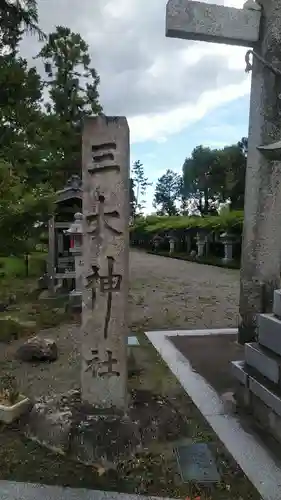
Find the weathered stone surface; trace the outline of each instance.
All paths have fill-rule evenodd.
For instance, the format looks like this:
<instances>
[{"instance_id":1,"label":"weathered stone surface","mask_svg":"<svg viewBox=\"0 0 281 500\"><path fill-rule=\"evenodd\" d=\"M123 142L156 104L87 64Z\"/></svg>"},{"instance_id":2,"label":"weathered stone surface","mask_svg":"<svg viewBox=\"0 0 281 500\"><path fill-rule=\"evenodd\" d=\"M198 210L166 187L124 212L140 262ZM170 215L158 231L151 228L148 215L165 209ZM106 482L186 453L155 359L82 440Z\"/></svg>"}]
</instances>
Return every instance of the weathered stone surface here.
<instances>
[{"instance_id":1,"label":"weathered stone surface","mask_svg":"<svg viewBox=\"0 0 281 500\"><path fill-rule=\"evenodd\" d=\"M263 430L270 434L281 444L281 417L276 413L266 404L257 396L253 393L251 393L251 399L247 398L247 389L241 384L237 389L235 395L239 405L249 410L251 414L255 420L255 423L259 423Z\"/></svg>"},{"instance_id":2,"label":"weathered stone surface","mask_svg":"<svg viewBox=\"0 0 281 500\"><path fill-rule=\"evenodd\" d=\"M84 222L83 255L85 278L85 287L83 291L82 328L82 396L84 401L105 408L115 407L123 410L127 404L126 388L127 384L127 335L129 240L129 128L125 118L100 116L86 119L83 134L83 208Z\"/></svg>"},{"instance_id":3,"label":"weathered stone surface","mask_svg":"<svg viewBox=\"0 0 281 500\"><path fill-rule=\"evenodd\" d=\"M26 419L25 433L27 437L40 443L48 448L89 465L99 464L106 469L114 469L121 462L132 459L135 454L148 446L153 441L173 441L183 434L186 427L186 415L166 398L154 395L147 391L132 391L131 400L126 413L119 411L115 408L107 409L102 409L83 402L79 391L71 391L67 394L49 398L43 398L36 403L31 413Z\"/></svg>"},{"instance_id":4,"label":"weathered stone surface","mask_svg":"<svg viewBox=\"0 0 281 500\"><path fill-rule=\"evenodd\" d=\"M253 46L259 39L259 30L261 14L259 10L238 9L231 7L227 7L195 1L185 0L169 0L167 5L166 22L166 36L191 40L199 40L209 42L222 43L230 45Z\"/></svg>"},{"instance_id":5,"label":"weathered stone surface","mask_svg":"<svg viewBox=\"0 0 281 500\"><path fill-rule=\"evenodd\" d=\"M67 310L69 310L72 312L77 312L81 313L82 311L82 292L74 290L69 295L69 300L67 305L66 306Z\"/></svg>"},{"instance_id":6,"label":"weathered stone surface","mask_svg":"<svg viewBox=\"0 0 281 500\"><path fill-rule=\"evenodd\" d=\"M281 132L281 125L279 115L280 103L279 95L281 91L280 79L271 73L266 66L262 64L254 56L253 63L250 108L250 118L246 178L243 237L241 275L240 309L241 321L239 338L242 343L255 340L257 314L272 311L272 303L274 290L280 288L281 256L281 229L280 222L281 212L280 161L272 161L256 147L280 140ZM255 46L255 51L268 62L274 64L281 59L281 36L280 31L281 5L280 0L270 0L262 3L261 41Z\"/></svg>"},{"instance_id":7,"label":"weathered stone surface","mask_svg":"<svg viewBox=\"0 0 281 500\"><path fill-rule=\"evenodd\" d=\"M214 483L220 481L220 476L216 466L215 459L211 451L206 443L192 443L184 445L177 446L175 450L182 479L184 482L188 482L192 481L202 483Z\"/></svg>"},{"instance_id":8,"label":"weathered stone surface","mask_svg":"<svg viewBox=\"0 0 281 500\"><path fill-rule=\"evenodd\" d=\"M110 415L83 415L78 425L75 425L72 433L71 450L71 455L83 463L89 465L97 463L102 465L106 469L115 469L118 463L131 457L136 451L141 450L141 444L138 423L133 422L128 418L117 413Z\"/></svg>"},{"instance_id":9,"label":"weathered stone surface","mask_svg":"<svg viewBox=\"0 0 281 500\"><path fill-rule=\"evenodd\" d=\"M254 394L278 415L281 416L281 397L256 379L252 377L249 377L249 388L250 392Z\"/></svg>"},{"instance_id":10,"label":"weathered stone surface","mask_svg":"<svg viewBox=\"0 0 281 500\"><path fill-rule=\"evenodd\" d=\"M277 354L281 356L281 321L272 314L260 314L258 317L258 339L259 343L272 351Z\"/></svg>"},{"instance_id":11,"label":"weathered stone surface","mask_svg":"<svg viewBox=\"0 0 281 500\"><path fill-rule=\"evenodd\" d=\"M280 320L281 318L281 290L274 290L273 308L273 314L279 318Z\"/></svg>"},{"instance_id":12,"label":"weathered stone surface","mask_svg":"<svg viewBox=\"0 0 281 500\"><path fill-rule=\"evenodd\" d=\"M91 490L82 488L76 489L57 486L48 486L40 484L35 484L5 481L0 480L1 500L72 500L174 500L164 497L141 496L138 494L130 494L107 491Z\"/></svg>"},{"instance_id":13,"label":"weathered stone surface","mask_svg":"<svg viewBox=\"0 0 281 500\"><path fill-rule=\"evenodd\" d=\"M281 381L280 378L281 357L278 356L264 348L257 343L246 343L245 346L245 360L248 365L256 370L261 374L271 381L276 384L280 384Z\"/></svg>"},{"instance_id":14,"label":"weathered stone surface","mask_svg":"<svg viewBox=\"0 0 281 500\"><path fill-rule=\"evenodd\" d=\"M72 423L72 413L68 399L68 397L64 399L63 397L56 397L43 400L34 404L33 408L28 417L25 433L28 438L37 442L58 453L63 454L69 452L70 442L70 435ZM70 394L69 398L72 398L72 394Z\"/></svg>"},{"instance_id":15,"label":"weathered stone surface","mask_svg":"<svg viewBox=\"0 0 281 500\"><path fill-rule=\"evenodd\" d=\"M246 386L248 385L248 375L247 371L245 367L245 362L243 361L232 361L230 366L231 366L232 375L242 384Z\"/></svg>"},{"instance_id":16,"label":"weathered stone surface","mask_svg":"<svg viewBox=\"0 0 281 500\"><path fill-rule=\"evenodd\" d=\"M58 356L58 351L56 343L53 339L41 338L37 336L27 340L27 341L19 347L16 353L16 357L21 360L26 362L37 361L49 361L51 362L56 360Z\"/></svg>"},{"instance_id":17,"label":"weathered stone surface","mask_svg":"<svg viewBox=\"0 0 281 500\"><path fill-rule=\"evenodd\" d=\"M230 391L226 392L221 395L222 402L223 401L225 412L231 414L236 412L236 399L235 401L234 393Z\"/></svg>"}]
</instances>

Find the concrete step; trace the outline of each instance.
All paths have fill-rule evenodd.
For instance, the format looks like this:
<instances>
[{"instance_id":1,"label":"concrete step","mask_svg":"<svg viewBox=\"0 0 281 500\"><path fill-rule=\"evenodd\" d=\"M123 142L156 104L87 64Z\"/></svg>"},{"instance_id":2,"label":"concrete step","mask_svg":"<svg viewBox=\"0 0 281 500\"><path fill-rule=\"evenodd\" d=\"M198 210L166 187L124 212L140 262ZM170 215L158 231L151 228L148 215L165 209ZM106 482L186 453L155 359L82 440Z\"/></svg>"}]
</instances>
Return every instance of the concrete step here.
<instances>
[{"instance_id":1,"label":"concrete step","mask_svg":"<svg viewBox=\"0 0 281 500\"><path fill-rule=\"evenodd\" d=\"M233 377L237 379L242 385L248 386L248 379L249 375L247 367L245 362L243 361L232 361L230 364Z\"/></svg>"},{"instance_id":2,"label":"concrete step","mask_svg":"<svg viewBox=\"0 0 281 500\"><path fill-rule=\"evenodd\" d=\"M277 317L272 314L259 314L257 318L257 322L258 340L259 344L267 348L276 354L281 355L281 321Z\"/></svg>"},{"instance_id":3,"label":"concrete step","mask_svg":"<svg viewBox=\"0 0 281 500\"><path fill-rule=\"evenodd\" d=\"M273 384L257 374L256 377L250 367L248 367L244 361L234 361L230 363L233 376L243 385L245 386L245 395L244 400L247 401L247 405L251 406L251 393L258 397L266 406L274 411L277 415L281 416L281 392L278 386L274 389Z\"/></svg>"},{"instance_id":4,"label":"concrete step","mask_svg":"<svg viewBox=\"0 0 281 500\"><path fill-rule=\"evenodd\" d=\"M134 494L132 495L112 492L92 490L64 488L59 486L52 486L4 481L0 481L0 496L1 500L50 500L148 500L148 497ZM152 500L170 500L160 497L149 497Z\"/></svg>"},{"instance_id":5,"label":"concrete step","mask_svg":"<svg viewBox=\"0 0 281 500\"><path fill-rule=\"evenodd\" d=\"M245 361L247 365L253 368L261 374L272 382L281 386L281 357L275 354L264 347L257 343L247 343L244 348L245 350Z\"/></svg>"},{"instance_id":6,"label":"concrete step","mask_svg":"<svg viewBox=\"0 0 281 500\"><path fill-rule=\"evenodd\" d=\"M274 291L273 309L273 314L279 318L281 318L281 291L280 289Z\"/></svg>"}]
</instances>

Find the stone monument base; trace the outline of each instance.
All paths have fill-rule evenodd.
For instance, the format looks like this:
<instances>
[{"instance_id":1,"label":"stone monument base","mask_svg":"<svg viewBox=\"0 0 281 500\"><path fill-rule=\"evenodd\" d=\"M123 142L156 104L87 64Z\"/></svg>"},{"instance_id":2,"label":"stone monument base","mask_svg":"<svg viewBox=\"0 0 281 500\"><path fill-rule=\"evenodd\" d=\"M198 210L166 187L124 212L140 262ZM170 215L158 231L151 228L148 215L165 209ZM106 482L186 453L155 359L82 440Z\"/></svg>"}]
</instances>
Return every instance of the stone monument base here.
<instances>
[{"instance_id":1,"label":"stone monument base","mask_svg":"<svg viewBox=\"0 0 281 500\"><path fill-rule=\"evenodd\" d=\"M257 424L261 429L266 430L267 433L271 434L272 437L281 444L281 416L269 406L265 403L259 397L252 393L249 394L249 390L243 384L239 384L236 389L235 395L238 405L247 410L254 419Z\"/></svg>"},{"instance_id":2,"label":"stone monument base","mask_svg":"<svg viewBox=\"0 0 281 500\"><path fill-rule=\"evenodd\" d=\"M72 312L77 313L81 313L82 311L82 293L74 290L75 291L70 292L69 297L68 305L68 309Z\"/></svg>"},{"instance_id":3,"label":"stone monument base","mask_svg":"<svg viewBox=\"0 0 281 500\"><path fill-rule=\"evenodd\" d=\"M257 342L252 342L244 344L244 361L234 361L231 363L233 376L238 380L237 389L235 395L238 403L254 416L256 420L266 432L270 433L281 444L281 330L281 290L275 290L273 304L273 314L260 314L257 318Z\"/></svg>"},{"instance_id":4,"label":"stone monument base","mask_svg":"<svg viewBox=\"0 0 281 500\"><path fill-rule=\"evenodd\" d=\"M133 391L131 395L131 401L125 414L114 409L107 410L93 407L82 402L80 391L73 390L63 395L57 395L51 398L45 398L34 404L33 408L27 416L24 424L26 437L37 442L51 450L57 453L65 455L78 462L88 465L100 466L107 470L117 468L119 464L131 459L138 453L146 449L153 442L165 441L169 438L176 439L178 430L183 424L183 416L164 398L145 391Z\"/></svg>"},{"instance_id":5,"label":"stone monument base","mask_svg":"<svg viewBox=\"0 0 281 500\"><path fill-rule=\"evenodd\" d=\"M81 395L79 391L70 391L68 394L47 398L35 404L29 415L25 430L25 436L58 453L63 454L87 465L98 464L106 469L116 468L118 462L125 460L137 452L140 446L140 437L137 423L132 421L128 416L112 410L100 410L81 402Z\"/></svg>"}]
</instances>

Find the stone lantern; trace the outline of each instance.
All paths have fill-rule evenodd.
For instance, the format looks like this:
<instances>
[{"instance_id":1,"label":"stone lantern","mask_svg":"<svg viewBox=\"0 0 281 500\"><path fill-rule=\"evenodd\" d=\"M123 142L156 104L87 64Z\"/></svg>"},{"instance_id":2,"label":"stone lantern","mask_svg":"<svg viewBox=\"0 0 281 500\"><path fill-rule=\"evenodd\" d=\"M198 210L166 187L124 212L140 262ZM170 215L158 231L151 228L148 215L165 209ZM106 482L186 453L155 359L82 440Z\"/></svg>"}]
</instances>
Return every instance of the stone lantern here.
<instances>
[{"instance_id":1,"label":"stone lantern","mask_svg":"<svg viewBox=\"0 0 281 500\"><path fill-rule=\"evenodd\" d=\"M200 231L198 231L196 237L197 255L199 257L203 257L206 243L206 235L204 232Z\"/></svg>"},{"instance_id":2,"label":"stone lantern","mask_svg":"<svg viewBox=\"0 0 281 500\"><path fill-rule=\"evenodd\" d=\"M175 245L176 241L174 236L170 235L169 237L168 235L169 247L169 254L172 255L174 254L175 249Z\"/></svg>"},{"instance_id":3,"label":"stone lantern","mask_svg":"<svg viewBox=\"0 0 281 500\"><path fill-rule=\"evenodd\" d=\"M153 250L157 252L158 249L160 245L163 240L163 238L159 235L156 234L153 238L152 240Z\"/></svg>"},{"instance_id":4,"label":"stone lantern","mask_svg":"<svg viewBox=\"0 0 281 500\"><path fill-rule=\"evenodd\" d=\"M220 239L224 246L224 255L223 262L226 264L232 261L233 259L233 245L236 238L235 235L231 234L232 233L224 232L220 237Z\"/></svg>"},{"instance_id":5,"label":"stone lantern","mask_svg":"<svg viewBox=\"0 0 281 500\"><path fill-rule=\"evenodd\" d=\"M81 310L82 304L82 296L83 274L82 248L83 238L83 214L78 212L74 216L74 221L68 230L64 231L70 238L70 253L74 256L75 266L75 289L70 292L69 299L69 304L72 310Z\"/></svg>"}]
</instances>

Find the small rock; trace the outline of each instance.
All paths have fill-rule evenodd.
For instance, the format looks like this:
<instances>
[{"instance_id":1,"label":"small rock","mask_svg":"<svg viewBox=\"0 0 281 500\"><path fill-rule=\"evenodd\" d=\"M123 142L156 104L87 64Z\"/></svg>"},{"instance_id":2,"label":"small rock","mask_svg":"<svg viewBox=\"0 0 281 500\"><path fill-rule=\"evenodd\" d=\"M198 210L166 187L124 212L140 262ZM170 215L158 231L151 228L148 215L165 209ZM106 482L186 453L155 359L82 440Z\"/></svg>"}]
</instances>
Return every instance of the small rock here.
<instances>
[{"instance_id":1,"label":"small rock","mask_svg":"<svg viewBox=\"0 0 281 500\"><path fill-rule=\"evenodd\" d=\"M237 404L236 400L234 396L234 393L229 391L223 394L222 394L221 398L223 402L226 413L236 413L237 409Z\"/></svg>"},{"instance_id":2,"label":"small rock","mask_svg":"<svg viewBox=\"0 0 281 500\"><path fill-rule=\"evenodd\" d=\"M21 360L26 362L35 361L55 361L58 356L58 351L57 346L54 340L50 339L46 339L35 336L27 341L22 345L18 349L16 353L16 357Z\"/></svg>"}]
</instances>

